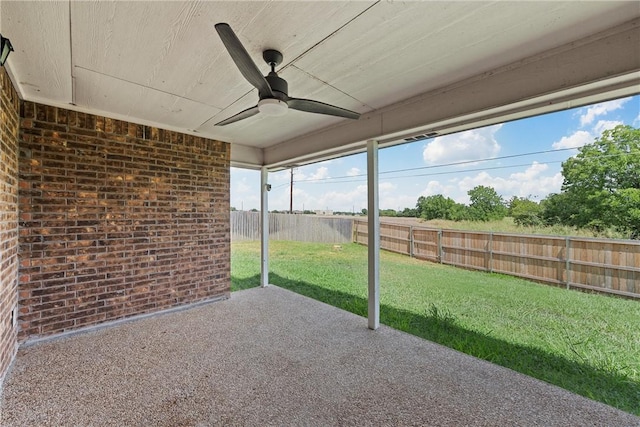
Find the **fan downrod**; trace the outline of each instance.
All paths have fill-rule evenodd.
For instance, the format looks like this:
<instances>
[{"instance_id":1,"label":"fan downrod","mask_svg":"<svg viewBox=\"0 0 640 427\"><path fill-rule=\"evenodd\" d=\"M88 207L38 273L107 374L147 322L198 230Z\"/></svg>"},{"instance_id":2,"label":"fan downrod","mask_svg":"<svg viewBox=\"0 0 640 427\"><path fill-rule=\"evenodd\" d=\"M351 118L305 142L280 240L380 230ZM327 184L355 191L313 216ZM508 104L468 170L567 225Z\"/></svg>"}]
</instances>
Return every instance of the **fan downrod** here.
<instances>
[{"instance_id":1,"label":"fan downrod","mask_svg":"<svg viewBox=\"0 0 640 427\"><path fill-rule=\"evenodd\" d=\"M265 78L269 84L273 92L275 98L286 102L288 95L288 83L283 79L279 77L275 71L275 67L282 63L283 59L283 55L279 51L271 49L263 51L263 59L268 63L271 68L271 70Z\"/></svg>"}]
</instances>

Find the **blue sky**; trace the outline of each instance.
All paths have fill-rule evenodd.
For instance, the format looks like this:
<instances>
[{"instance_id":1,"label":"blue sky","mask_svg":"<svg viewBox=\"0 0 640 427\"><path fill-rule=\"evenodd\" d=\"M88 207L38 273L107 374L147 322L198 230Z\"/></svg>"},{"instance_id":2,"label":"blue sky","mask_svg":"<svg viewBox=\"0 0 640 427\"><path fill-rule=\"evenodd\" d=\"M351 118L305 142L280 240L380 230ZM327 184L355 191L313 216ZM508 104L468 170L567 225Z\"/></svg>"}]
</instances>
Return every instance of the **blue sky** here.
<instances>
[{"instance_id":1,"label":"blue sky","mask_svg":"<svg viewBox=\"0 0 640 427\"><path fill-rule=\"evenodd\" d=\"M380 189L380 208L400 210L406 207L414 207L419 196L442 194L462 203L468 203L467 191L478 185L492 186L506 201L513 196L528 197L537 201L544 199L549 193L559 192L562 184L561 162L578 153L575 148L591 142L607 129L623 124L640 127L640 96L635 96L477 129L383 149L379 151ZM328 209L336 211L360 212L367 204L366 175L366 153L350 156L300 167L294 170L294 185L293 206L295 210L309 210ZM231 168L231 205L237 209L259 209L260 176L258 171ZM269 194L269 210L288 210L290 193L290 171L286 170L268 174L272 190ZM519 155L549 150L563 150L544 154ZM463 163L458 165L442 166L452 163Z\"/></svg>"}]
</instances>

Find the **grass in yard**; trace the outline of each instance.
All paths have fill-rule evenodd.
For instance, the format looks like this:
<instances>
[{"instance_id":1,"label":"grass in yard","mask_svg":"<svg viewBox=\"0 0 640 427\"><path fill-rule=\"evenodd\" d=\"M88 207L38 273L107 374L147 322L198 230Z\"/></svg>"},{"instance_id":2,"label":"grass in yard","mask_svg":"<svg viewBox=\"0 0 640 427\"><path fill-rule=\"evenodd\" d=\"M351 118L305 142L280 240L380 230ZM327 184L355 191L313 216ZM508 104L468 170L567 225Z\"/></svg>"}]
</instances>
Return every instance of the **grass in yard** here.
<instances>
[{"instance_id":1,"label":"grass in yard","mask_svg":"<svg viewBox=\"0 0 640 427\"><path fill-rule=\"evenodd\" d=\"M382 252L380 277L381 287L381 322L392 327L518 371L640 416L640 304L636 301L560 289L507 276L469 271L418 260L392 253ZM337 248L330 244L270 241L270 283L366 317L367 313L367 248L356 244L344 244ZM260 257L258 242L233 242L232 247L232 291L259 286Z\"/></svg>"},{"instance_id":2,"label":"grass in yard","mask_svg":"<svg viewBox=\"0 0 640 427\"><path fill-rule=\"evenodd\" d=\"M420 219L420 226L435 228L477 231L505 233L536 235L569 236L579 237L621 239L628 239L630 235L611 229L605 229L600 231L584 228L581 229L568 226L557 225L551 226L522 226L516 225L511 217L506 217L500 220L495 220L486 222L476 221L455 221L438 219L425 221ZM387 218L380 218L383 221Z\"/></svg>"}]
</instances>

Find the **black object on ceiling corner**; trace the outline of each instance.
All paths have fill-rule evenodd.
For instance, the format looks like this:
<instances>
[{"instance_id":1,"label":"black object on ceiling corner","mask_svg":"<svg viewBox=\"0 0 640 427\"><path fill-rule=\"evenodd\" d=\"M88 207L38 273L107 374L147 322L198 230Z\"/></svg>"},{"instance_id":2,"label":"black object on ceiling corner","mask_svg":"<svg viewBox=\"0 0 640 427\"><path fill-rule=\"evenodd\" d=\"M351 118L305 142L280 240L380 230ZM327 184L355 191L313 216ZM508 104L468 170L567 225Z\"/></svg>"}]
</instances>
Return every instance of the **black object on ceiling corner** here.
<instances>
[{"instance_id":1,"label":"black object on ceiling corner","mask_svg":"<svg viewBox=\"0 0 640 427\"><path fill-rule=\"evenodd\" d=\"M0 34L0 66L4 66L5 63L10 53L10 52L14 51L13 47L9 39L4 37Z\"/></svg>"}]
</instances>

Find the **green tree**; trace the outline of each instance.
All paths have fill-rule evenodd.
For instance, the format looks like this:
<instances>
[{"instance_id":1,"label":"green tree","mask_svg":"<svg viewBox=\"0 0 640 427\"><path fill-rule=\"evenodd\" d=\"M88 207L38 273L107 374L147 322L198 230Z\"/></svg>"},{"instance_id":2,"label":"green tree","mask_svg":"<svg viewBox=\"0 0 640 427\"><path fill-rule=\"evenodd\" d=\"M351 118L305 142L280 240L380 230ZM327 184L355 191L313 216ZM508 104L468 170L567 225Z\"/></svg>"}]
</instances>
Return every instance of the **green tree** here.
<instances>
[{"instance_id":1,"label":"green tree","mask_svg":"<svg viewBox=\"0 0 640 427\"><path fill-rule=\"evenodd\" d=\"M397 211L397 216L402 217L417 217L416 210L417 209L409 208L405 208L401 211Z\"/></svg>"},{"instance_id":2,"label":"green tree","mask_svg":"<svg viewBox=\"0 0 640 427\"><path fill-rule=\"evenodd\" d=\"M562 163L562 172L564 179L562 190L566 198L566 214L562 219L565 224L581 227L589 227L597 229L609 227L628 231L633 235L640 234L640 129L620 125L613 129L604 131L593 143L581 147L578 154Z\"/></svg>"},{"instance_id":3,"label":"green tree","mask_svg":"<svg viewBox=\"0 0 640 427\"><path fill-rule=\"evenodd\" d=\"M397 212L393 209L380 209L379 214L379 216L390 217L395 217L397 216Z\"/></svg>"},{"instance_id":4,"label":"green tree","mask_svg":"<svg viewBox=\"0 0 640 427\"><path fill-rule=\"evenodd\" d=\"M422 218L422 209L424 202L424 200L427 198L424 196L419 196L418 200L417 198L416 209L416 217L421 218Z\"/></svg>"},{"instance_id":5,"label":"green tree","mask_svg":"<svg viewBox=\"0 0 640 427\"><path fill-rule=\"evenodd\" d=\"M516 196L509 200L508 214L513 217L515 225L524 226L538 226L543 224L542 213L543 209L541 205L527 198L520 198Z\"/></svg>"},{"instance_id":6,"label":"green tree","mask_svg":"<svg viewBox=\"0 0 640 427\"><path fill-rule=\"evenodd\" d=\"M455 203L453 207L451 208L450 213L450 219L456 221L471 220L470 208L463 204L459 203Z\"/></svg>"},{"instance_id":7,"label":"green tree","mask_svg":"<svg viewBox=\"0 0 640 427\"><path fill-rule=\"evenodd\" d=\"M417 209L420 213L420 217L426 220L437 219L452 219L451 214L453 208L456 204L456 202L450 198L446 197L446 198L442 195L435 195L426 197L422 196L418 199L418 205Z\"/></svg>"},{"instance_id":8,"label":"green tree","mask_svg":"<svg viewBox=\"0 0 640 427\"><path fill-rule=\"evenodd\" d=\"M472 220L481 221L485 221L502 219L506 216L507 210L503 198L496 192L494 188L480 185L468 191L471 203L469 207L469 214Z\"/></svg>"},{"instance_id":9,"label":"green tree","mask_svg":"<svg viewBox=\"0 0 640 427\"><path fill-rule=\"evenodd\" d=\"M540 203L542 210L542 219L545 225L568 224L571 213L570 206L565 193L551 193Z\"/></svg>"}]
</instances>

